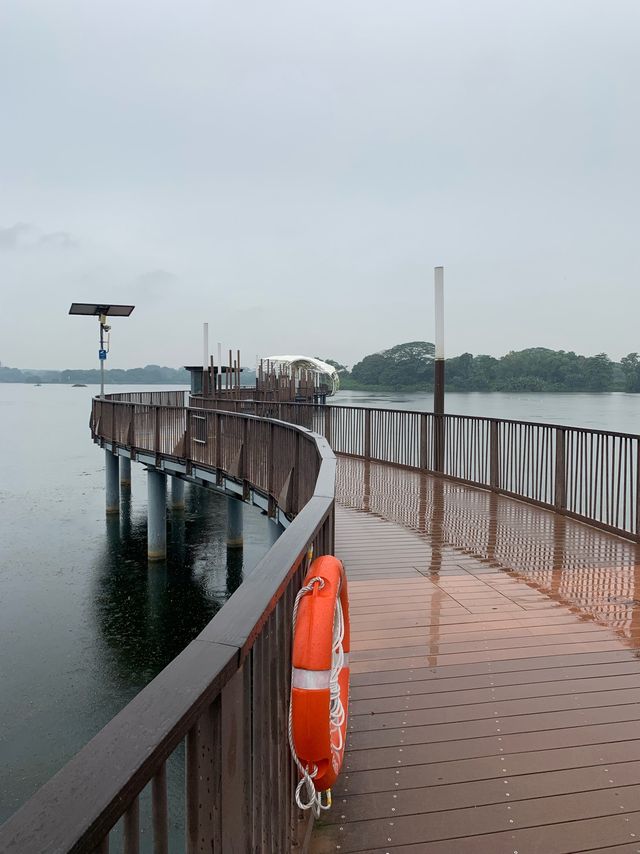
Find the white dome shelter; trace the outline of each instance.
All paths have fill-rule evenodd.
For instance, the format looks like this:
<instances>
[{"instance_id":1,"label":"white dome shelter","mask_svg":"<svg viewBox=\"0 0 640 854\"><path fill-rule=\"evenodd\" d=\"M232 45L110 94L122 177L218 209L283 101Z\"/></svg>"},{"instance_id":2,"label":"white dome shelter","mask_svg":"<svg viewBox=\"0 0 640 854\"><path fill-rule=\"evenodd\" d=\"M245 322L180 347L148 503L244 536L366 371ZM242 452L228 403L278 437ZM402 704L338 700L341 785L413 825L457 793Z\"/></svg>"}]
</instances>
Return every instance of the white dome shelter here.
<instances>
[{"instance_id":1,"label":"white dome shelter","mask_svg":"<svg viewBox=\"0 0 640 854\"><path fill-rule=\"evenodd\" d=\"M262 361L270 366L272 370L286 374L294 379L298 379L306 373L314 375L315 385L319 387L325 386L327 389L326 394L332 397L339 389L340 385L339 374L335 367L317 358L301 355L275 355L266 357Z\"/></svg>"}]
</instances>

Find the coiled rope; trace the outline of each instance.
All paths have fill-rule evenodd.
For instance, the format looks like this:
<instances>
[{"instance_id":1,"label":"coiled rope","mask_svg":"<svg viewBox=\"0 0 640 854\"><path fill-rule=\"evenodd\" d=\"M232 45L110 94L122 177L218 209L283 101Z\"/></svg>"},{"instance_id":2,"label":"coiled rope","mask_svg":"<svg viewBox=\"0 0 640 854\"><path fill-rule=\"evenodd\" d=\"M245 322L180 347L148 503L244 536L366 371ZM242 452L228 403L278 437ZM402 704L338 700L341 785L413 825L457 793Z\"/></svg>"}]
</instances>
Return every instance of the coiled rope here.
<instances>
[{"instance_id":1,"label":"coiled rope","mask_svg":"<svg viewBox=\"0 0 640 854\"><path fill-rule=\"evenodd\" d=\"M344 618L338 590L334 617L332 647L332 663L330 677L330 722L332 758L334 766L339 765L342 748L342 735L341 728L345 719L345 712L340 694L339 675L344 663L343 639L344 635ZM295 791L296 805L303 810L313 809L314 817L318 818L322 810L327 810L332 806L331 789L327 790L327 803L322 803L322 793L316 791L313 781L319 771L315 762L311 768L302 764L295 750L292 732L292 696L290 692L288 723L288 736L291 753L301 776ZM324 579L315 575L300 590L295 599L292 618L292 634L294 638L299 604L304 596L313 592L314 584L318 584L321 590L325 585ZM307 554L307 569L310 565L313 555L312 547ZM307 801L302 800L302 789L306 786L307 792ZM338 735L338 744L334 744L333 735L334 729ZM293 691L293 677L291 681Z\"/></svg>"}]
</instances>

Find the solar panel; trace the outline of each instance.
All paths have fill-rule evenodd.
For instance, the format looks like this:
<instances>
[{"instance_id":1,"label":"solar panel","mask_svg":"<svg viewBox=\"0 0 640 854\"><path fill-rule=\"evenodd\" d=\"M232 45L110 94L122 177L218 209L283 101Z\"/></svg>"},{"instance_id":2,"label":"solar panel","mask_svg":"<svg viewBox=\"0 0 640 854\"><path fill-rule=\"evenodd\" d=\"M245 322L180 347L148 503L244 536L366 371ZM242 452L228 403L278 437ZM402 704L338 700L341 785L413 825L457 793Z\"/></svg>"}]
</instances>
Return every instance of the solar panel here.
<instances>
[{"instance_id":1,"label":"solar panel","mask_svg":"<svg viewBox=\"0 0 640 854\"><path fill-rule=\"evenodd\" d=\"M128 317L136 307L132 305L93 304L79 303L72 303L69 314L73 315L96 316L102 315Z\"/></svg>"}]
</instances>

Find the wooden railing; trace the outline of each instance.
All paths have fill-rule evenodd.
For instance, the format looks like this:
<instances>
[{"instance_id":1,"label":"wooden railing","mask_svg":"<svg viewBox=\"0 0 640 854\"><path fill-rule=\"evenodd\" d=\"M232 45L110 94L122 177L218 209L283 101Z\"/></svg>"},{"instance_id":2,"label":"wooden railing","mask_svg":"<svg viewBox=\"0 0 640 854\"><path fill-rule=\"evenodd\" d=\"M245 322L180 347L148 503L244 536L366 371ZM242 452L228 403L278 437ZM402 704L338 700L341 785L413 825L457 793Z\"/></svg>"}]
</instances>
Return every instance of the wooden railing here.
<instances>
[{"instance_id":1,"label":"wooden railing","mask_svg":"<svg viewBox=\"0 0 640 854\"><path fill-rule=\"evenodd\" d=\"M154 453L158 465L164 460L185 461L187 470L205 468L248 485L268 498L270 507L280 506L293 521L200 635L150 683L56 775L0 829L0 851L27 854L46 852L108 852L110 840L128 854L142 850L202 852L288 851L303 839L308 824L303 824L293 798L296 778L287 747L287 713L290 679L291 614L310 548L316 556L333 552L335 458L326 441L302 428L248 416L149 403L144 393L93 401L91 422L94 439L102 445L127 447L133 456ZM173 772L181 750L185 755L184 786L179 796L167 782L167 769ZM178 840L171 828L182 811L185 829ZM141 834L141 813L148 817L146 833Z\"/></svg>"},{"instance_id":2,"label":"wooden railing","mask_svg":"<svg viewBox=\"0 0 640 854\"><path fill-rule=\"evenodd\" d=\"M412 411L304 404L217 400L208 398L191 398L192 405L212 410L219 407L278 419L303 426L326 437L335 453L435 472L457 480L535 503L640 542L640 435L540 423L456 415L443 415Z\"/></svg>"}]
</instances>

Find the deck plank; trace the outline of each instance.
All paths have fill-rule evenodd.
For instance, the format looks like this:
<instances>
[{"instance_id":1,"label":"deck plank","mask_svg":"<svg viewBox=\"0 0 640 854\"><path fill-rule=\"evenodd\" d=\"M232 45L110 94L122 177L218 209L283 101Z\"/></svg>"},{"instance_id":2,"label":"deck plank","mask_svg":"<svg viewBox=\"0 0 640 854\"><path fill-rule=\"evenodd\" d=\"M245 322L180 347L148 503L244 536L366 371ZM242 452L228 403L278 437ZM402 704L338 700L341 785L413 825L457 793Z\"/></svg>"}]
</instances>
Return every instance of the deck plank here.
<instances>
[{"instance_id":1,"label":"deck plank","mask_svg":"<svg viewBox=\"0 0 640 854\"><path fill-rule=\"evenodd\" d=\"M633 594L640 579L640 549L635 544L537 508L461 485L379 464L369 464L365 487L365 463L341 458L338 464L339 505L336 512L336 553L344 561L349 581L352 635L350 720L343 772L334 789L334 808L314 827L311 852L424 852L428 854L529 854L568 854L572 852L640 852L640 610Z\"/></svg>"}]
</instances>

